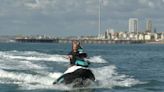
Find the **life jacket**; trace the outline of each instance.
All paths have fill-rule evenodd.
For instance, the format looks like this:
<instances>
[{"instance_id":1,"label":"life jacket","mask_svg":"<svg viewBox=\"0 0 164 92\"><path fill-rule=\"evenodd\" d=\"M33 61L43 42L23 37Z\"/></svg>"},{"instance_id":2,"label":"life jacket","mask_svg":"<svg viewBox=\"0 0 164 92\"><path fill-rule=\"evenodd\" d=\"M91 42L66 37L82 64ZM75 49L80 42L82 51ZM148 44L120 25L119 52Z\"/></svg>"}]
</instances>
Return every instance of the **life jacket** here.
<instances>
[{"instance_id":1,"label":"life jacket","mask_svg":"<svg viewBox=\"0 0 164 92\"><path fill-rule=\"evenodd\" d=\"M88 67L90 63L88 61L82 60L78 60L78 58L75 62L75 65L84 67Z\"/></svg>"},{"instance_id":2,"label":"life jacket","mask_svg":"<svg viewBox=\"0 0 164 92\"><path fill-rule=\"evenodd\" d=\"M78 51L79 53L83 53L83 49L81 48L79 48Z\"/></svg>"},{"instance_id":3,"label":"life jacket","mask_svg":"<svg viewBox=\"0 0 164 92\"><path fill-rule=\"evenodd\" d=\"M82 58L83 59L87 57L87 53L84 52L82 48L79 48L78 50L78 54L79 58Z\"/></svg>"},{"instance_id":4,"label":"life jacket","mask_svg":"<svg viewBox=\"0 0 164 92\"><path fill-rule=\"evenodd\" d=\"M84 67L88 67L90 65L89 61L87 61L83 59L76 59L75 64L75 65Z\"/></svg>"}]
</instances>

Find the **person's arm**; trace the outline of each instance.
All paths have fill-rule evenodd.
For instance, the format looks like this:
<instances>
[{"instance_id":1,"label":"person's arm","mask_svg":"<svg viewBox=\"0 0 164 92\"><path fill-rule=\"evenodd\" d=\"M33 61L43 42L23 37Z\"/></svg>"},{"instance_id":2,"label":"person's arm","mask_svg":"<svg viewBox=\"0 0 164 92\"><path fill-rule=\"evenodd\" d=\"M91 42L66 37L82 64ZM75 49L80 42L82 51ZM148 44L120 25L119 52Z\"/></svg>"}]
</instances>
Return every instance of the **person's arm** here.
<instances>
[{"instance_id":1,"label":"person's arm","mask_svg":"<svg viewBox=\"0 0 164 92\"><path fill-rule=\"evenodd\" d=\"M72 51L67 54L67 59L70 59L68 60L72 59Z\"/></svg>"},{"instance_id":2,"label":"person's arm","mask_svg":"<svg viewBox=\"0 0 164 92\"><path fill-rule=\"evenodd\" d=\"M69 55L68 54L67 59L71 60L69 59L72 59L72 55Z\"/></svg>"}]
</instances>

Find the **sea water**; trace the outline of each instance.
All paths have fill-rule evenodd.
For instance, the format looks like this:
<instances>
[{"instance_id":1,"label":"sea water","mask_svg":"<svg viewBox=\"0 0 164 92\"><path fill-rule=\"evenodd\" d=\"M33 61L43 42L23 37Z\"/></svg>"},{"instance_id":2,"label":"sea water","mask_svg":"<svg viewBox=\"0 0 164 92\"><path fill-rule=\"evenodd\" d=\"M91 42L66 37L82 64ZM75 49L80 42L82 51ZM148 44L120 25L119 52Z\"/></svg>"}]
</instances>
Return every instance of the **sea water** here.
<instances>
[{"instance_id":1,"label":"sea water","mask_svg":"<svg viewBox=\"0 0 164 92\"><path fill-rule=\"evenodd\" d=\"M67 69L69 65L69 60L65 58L67 54L71 49L71 44L40 43L0 43L0 92L164 92L164 44L82 44L84 51L88 53L88 59L91 63L90 69L92 70L96 78L97 84L94 84L86 88L73 88L67 85L51 85L57 78L61 76L63 72Z\"/></svg>"}]
</instances>

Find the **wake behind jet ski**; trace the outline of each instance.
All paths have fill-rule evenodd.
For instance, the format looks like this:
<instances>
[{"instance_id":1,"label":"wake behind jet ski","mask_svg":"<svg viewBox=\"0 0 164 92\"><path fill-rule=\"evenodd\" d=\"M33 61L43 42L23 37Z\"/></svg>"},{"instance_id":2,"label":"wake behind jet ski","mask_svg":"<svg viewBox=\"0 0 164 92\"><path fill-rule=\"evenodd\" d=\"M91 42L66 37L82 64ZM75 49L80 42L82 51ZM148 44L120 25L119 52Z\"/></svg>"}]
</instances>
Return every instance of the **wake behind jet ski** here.
<instances>
[{"instance_id":1,"label":"wake behind jet ski","mask_svg":"<svg viewBox=\"0 0 164 92\"><path fill-rule=\"evenodd\" d=\"M68 55L68 56L70 60L70 66L61 77L60 77L52 84L61 84L59 83L68 84L73 84L73 87L77 87L86 86L90 84L95 81L95 77L91 70L88 68L86 67L88 67L90 63L84 59L87 57L87 54L83 52L83 50L80 45L77 41L76 41L72 43L72 50Z\"/></svg>"}]
</instances>

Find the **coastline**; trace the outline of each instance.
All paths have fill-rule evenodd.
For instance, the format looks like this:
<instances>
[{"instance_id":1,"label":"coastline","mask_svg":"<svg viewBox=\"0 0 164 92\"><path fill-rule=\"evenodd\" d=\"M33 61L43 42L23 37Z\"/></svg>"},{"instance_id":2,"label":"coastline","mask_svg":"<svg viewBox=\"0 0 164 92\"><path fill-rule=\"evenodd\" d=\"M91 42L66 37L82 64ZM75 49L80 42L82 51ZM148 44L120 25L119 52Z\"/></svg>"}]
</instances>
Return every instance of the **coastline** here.
<instances>
[{"instance_id":1,"label":"coastline","mask_svg":"<svg viewBox=\"0 0 164 92\"><path fill-rule=\"evenodd\" d=\"M14 42L18 43L16 42L21 43L71 43L72 41L73 40L78 40L82 43L87 44L164 44L164 41L145 40L115 40L101 39L61 39L57 38L55 39L17 39L5 41L0 42L1 43L6 43L4 42L9 43L16 43Z\"/></svg>"},{"instance_id":2,"label":"coastline","mask_svg":"<svg viewBox=\"0 0 164 92\"><path fill-rule=\"evenodd\" d=\"M144 44L164 44L164 41L156 41L152 42L148 42Z\"/></svg>"}]
</instances>

